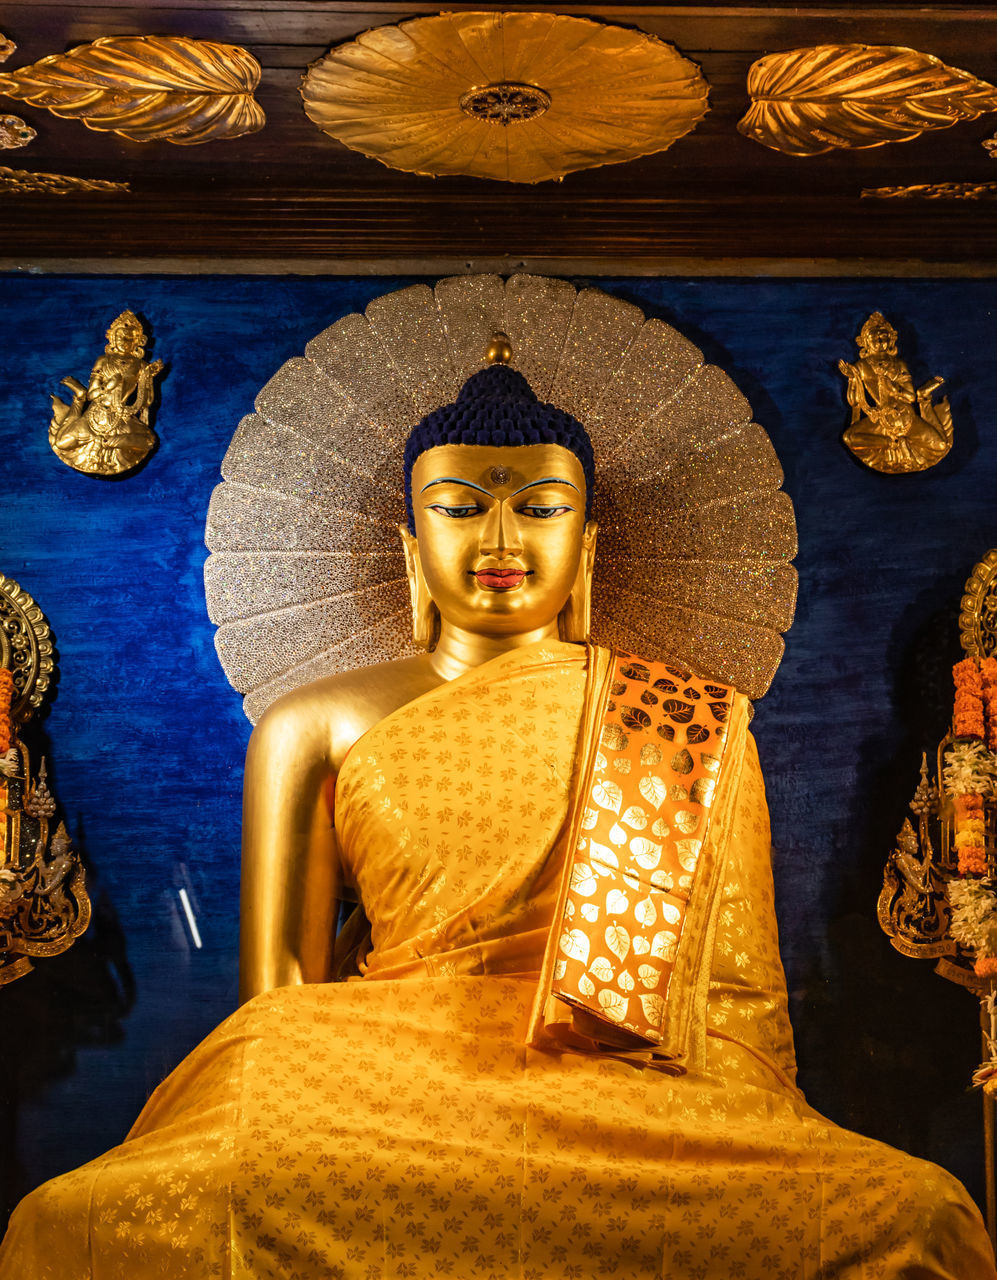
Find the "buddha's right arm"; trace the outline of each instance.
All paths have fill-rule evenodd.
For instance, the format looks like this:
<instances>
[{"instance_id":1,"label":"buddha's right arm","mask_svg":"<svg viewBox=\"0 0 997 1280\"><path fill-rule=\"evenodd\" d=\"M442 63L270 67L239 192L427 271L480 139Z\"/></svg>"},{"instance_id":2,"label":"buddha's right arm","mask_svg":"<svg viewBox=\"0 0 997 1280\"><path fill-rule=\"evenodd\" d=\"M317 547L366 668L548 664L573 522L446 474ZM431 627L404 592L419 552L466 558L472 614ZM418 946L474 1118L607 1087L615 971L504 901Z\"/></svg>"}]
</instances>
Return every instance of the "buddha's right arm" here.
<instances>
[{"instance_id":1,"label":"buddha's right arm","mask_svg":"<svg viewBox=\"0 0 997 1280\"><path fill-rule=\"evenodd\" d=\"M339 855L324 795L333 775L323 718L304 699L292 695L269 709L253 732L247 756L244 787L240 962L240 994L243 1001L274 987L329 980L339 884Z\"/></svg>"}]
</instances>

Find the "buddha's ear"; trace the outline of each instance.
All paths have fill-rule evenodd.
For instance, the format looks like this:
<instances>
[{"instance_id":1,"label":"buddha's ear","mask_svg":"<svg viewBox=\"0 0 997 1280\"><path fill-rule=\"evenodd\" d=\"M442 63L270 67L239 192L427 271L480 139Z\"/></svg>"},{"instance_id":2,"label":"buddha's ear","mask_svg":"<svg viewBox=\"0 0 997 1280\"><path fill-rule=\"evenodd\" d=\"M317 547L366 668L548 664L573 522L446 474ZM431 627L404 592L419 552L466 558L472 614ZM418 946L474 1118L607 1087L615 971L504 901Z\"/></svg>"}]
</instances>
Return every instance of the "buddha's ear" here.
<instances>
[{"instance_id":1,"label":"buddha's ear","mask_svg":"<svg viewBox=\"0 0 997 1280\"><path fill-rule=\"evenodd\" d=\"M399 524L398 531L401 536L411 600L413 639L416 645L426 649L432 649L438 634L439 616L438 610L430 594L423 572L416 536L406 526Z\"/></svg>"},{"instance_id":2,"label":"buddha's ear","mask_svg":"<svg viewBox=\"0 0 997 1280\"><path fill-rule=\"evenodd\" d=\"M558 618L558 627L560 638L566 641L583 642L589 639L591 616L591 594L597 536L597 524L590 520L585 527L577 574L570 595Z\"/></svg>"}]
</instances>

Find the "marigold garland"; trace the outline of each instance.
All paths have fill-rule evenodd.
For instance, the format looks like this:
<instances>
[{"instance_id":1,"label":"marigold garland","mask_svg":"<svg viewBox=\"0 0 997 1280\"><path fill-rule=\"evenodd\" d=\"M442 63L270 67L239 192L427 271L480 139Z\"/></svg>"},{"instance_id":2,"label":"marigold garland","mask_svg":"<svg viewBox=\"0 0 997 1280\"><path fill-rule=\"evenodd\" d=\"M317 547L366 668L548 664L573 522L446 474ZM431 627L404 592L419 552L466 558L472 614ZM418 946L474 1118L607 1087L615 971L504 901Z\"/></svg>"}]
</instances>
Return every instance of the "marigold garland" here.
<instances>
[{"instance_id":1,"label":"marigold garland","mask_svg":"<svg viewBox=\"0 0 997 1280\"><path fill-rule=\"evenodd\" d=\"M986 801L997 797L997 658L967 658L954 665L953 740L945 752L941 779L954 813L953 845L957 855L958 877L950 880L947 889L951 910L951 936L965 948L975 952L974 971L980 978L997 979L997 894L988 876L986 841Z\"/></svg>"},{"instance_id":2,"label":"marigold garland","mask_svg":"<svg viewBox=\"0 0 997 1280\"><path fill-rule=\"evenodd\" d=\"M983 687L983 696L986 719L986 740L988 748L992 751L997 751L997 659L988 656L980 661L980 671Z\"/></svg>"},{"instance_id":3,"label":"marigold garland","mask_svg":"<svg viewBox=\"0 0 997 1280\"><path fill-rule=\"evenodd\" d=\"M953 728L954 736L958 738L969 737L983 739L985 735L984 704L984 680L980 668L975 659L967 657L953 666L955 689Z\"/></svg>"},{"instance_id":4,"label":"marigold garland","mask_svg":"<svg viewBox=\"0 0 997 1280\"><path fill-rule=\"evenodd\" d=\"M5 755L11 748L13 737L11 714L14 692L14 683L12 673L6 668L0 667L0 755Z\"/></svg>"}]
</instances>

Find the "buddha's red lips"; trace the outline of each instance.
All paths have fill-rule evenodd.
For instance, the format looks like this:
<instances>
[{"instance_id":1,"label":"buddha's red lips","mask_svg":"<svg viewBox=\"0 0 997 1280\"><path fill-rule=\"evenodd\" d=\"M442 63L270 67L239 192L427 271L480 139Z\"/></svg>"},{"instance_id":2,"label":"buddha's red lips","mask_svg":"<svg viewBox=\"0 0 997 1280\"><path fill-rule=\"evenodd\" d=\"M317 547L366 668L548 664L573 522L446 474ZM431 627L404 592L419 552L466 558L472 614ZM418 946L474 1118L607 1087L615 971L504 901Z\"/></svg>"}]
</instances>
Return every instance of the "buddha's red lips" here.
<instances>
[{"instance_id":1,"label":"buddha's red lips","mask_svg":"<svg viewBox=\"0 0 997 1280\"><path fill-rule=\"evenodd\" d=\"M519 569L504 569L490 568L474 572L474 576L481 586L494 590L507 590L520 586L527 575L526 571Z\"/></svg>"}]
</instances>

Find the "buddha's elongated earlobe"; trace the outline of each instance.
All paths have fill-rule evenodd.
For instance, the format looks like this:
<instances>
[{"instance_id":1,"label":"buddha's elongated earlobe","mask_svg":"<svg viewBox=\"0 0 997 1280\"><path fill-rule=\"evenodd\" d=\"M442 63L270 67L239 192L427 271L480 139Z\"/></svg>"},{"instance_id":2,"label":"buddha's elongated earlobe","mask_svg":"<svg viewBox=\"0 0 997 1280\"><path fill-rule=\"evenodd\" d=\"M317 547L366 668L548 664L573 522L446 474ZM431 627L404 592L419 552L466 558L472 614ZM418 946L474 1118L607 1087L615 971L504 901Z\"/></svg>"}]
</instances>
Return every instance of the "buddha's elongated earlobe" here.
<instances>
[{"instance_id":1,"label":"buddha's elongated earlobe","mask_svg":"<svg viewBox=\"0 0 997 1280\"><path fill-rule=\"evenodd\" d=\"M432 648L438 636L439 622L439 613L430 593L422 569L416 537L403 525L399 525L398 529L402 539L411 603L413 640L419 646L428 649Z\"/></svg>"},{"instance_id":2,"label":"buddha's elongated earlobe","mask_svg":"<svg viewBox=\"0 0 997 1280\"><path fill-rule=\"evenodd\" d=\"M597 524L590 520L585 529L577 575L569 597L558 618L558 627L560 638L565 641L582 642L589 640L591 618L591 594L597 534Z\"/></svg>"}]
</instances>

